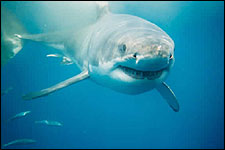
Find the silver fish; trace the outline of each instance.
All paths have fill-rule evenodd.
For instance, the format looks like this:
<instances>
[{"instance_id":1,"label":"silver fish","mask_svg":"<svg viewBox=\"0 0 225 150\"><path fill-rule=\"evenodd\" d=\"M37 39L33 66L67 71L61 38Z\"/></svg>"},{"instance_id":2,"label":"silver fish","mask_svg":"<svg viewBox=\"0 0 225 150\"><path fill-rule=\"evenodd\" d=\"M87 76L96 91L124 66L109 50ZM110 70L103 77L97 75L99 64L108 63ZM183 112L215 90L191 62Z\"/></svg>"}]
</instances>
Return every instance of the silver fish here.
<instances>
[{"instance_id":1,"label":"silver fish","mask_svg":"<svg viewBox=\"0 0 225 150\"><path fill-rule=\"evenodd\" d=\"M23 145L36 143L36 140L30 139L16 139L18 140L14 140L8 143L3 145L3 147L7 147L13 145Z\"/></svg>"}]
</instances>

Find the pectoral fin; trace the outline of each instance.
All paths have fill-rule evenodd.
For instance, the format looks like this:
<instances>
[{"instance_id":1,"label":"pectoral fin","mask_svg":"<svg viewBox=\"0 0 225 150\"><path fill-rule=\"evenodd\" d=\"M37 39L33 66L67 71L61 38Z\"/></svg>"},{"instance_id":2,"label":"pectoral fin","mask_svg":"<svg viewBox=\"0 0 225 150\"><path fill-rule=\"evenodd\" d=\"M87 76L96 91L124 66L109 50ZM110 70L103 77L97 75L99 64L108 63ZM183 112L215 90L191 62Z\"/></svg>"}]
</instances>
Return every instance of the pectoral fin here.
<instances>
[{"instance_id":1,"label":"pectoral fin","mask_svg":"<svg viewBox=\"0 0 225 150\"><path fill-rule=\"evenodd\" d=\"M32 92L25 95L23 95L23 99L25 100L29 100L37 98L44 96L45 96L58 90L73 84L85 79L89 77L88 71L86 70L80 73L80 74L66 80L55 85L50 87L37 92Z\"/></svg>"},{"instance_id":2,"label":"pectoral fin","mask_svg":"<svg viewBox=\"0 0 225 150\"><path fill-rule=\"evenodd\" d=\"M176 112L180 111L179 110L179 104L177 100L175 95L168 85L164 82L163 83L156 87L156 88L162 96L167 102L172 109Z\"/></svg>"}]
</instances>

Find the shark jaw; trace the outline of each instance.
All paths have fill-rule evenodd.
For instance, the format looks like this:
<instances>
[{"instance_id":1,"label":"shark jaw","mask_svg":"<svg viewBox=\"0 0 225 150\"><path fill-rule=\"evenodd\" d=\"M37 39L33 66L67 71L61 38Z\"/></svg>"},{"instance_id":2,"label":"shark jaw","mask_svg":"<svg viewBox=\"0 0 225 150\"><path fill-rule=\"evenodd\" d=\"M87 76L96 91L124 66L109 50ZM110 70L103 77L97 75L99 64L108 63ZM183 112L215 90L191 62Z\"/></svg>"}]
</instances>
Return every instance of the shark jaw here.
<instances>
[{"instance_id":1,"label":"shark jaw","mask_svg":"<svg viewBox=\"0 0 225 150\"><path fill-rule=\"evenodd\" d=\"M154 80L158 78L162 75L163 69L156 71L143 71L132 69L134 68L127 67L120 65L119 64L118 69L122 70L125 74L135 79L143 79Z\"/></svg>"},{"instance_id":2,"label":"shark jaw","mask_svg":"<svg viewBox=\"0 0 225 150\"><path fill-rule=\"evenodd\" d=\"M102 66L101 67L93 66L89 66L89 69L90 79L96 83L105 87L107 87L115 91L126 94L133 95L140 94L148 91L153 89L159 84L167 77L169 70L165 69L158 71L142 71L127 67L119 65L115 68L112 68L108 70Z\"/></svg>"},{"instance_id":3,"label":"shark jaw","mask_svg":"<svg viewBox=\"0 0 225 150\"><path fill-rule=\"evenodd\" d=\"M108 62L99 63L99 65L98 66L94 66L89 64L89 71L90 75L99 76L107 76L113 80L120 80L120 82L124 82L128 83L141 81L145 81L147 80L152 82L156 80L160 81L164 80L167 75L169 71L172 67L174 63L174 59L171 59L165 63L159 65L158 63L154 64L155 63L147 64L140 64L142 65L136 64L134 59L125 59L127 60L121 59L115 59L114 61ZM150 66L155 66L154 68Z\"/></svg>"},{"instance_id":4,"label":"shark jaw","mask_svg":"<svg viewBox=\"0 0 225 150\"><path fill-rule=\"evenodd\" d=\"M154 82L159 82L164 80L171 67L173 66L174 60L175 59L171 59L169 60L164 58L154 59L148 58L144 58L144 60L140 60L141 63L137 63L136 64L135 59L128 59L116 62L114 65L114 68L111 69L111 73L110 74L114 79L119 78L123 83L123 79L126 83L129 79L131 84L131 82L139 82L145 81L143 82L150 81L151 83Z\"/></svg>"},{"instance_id":5,"label":"shark jaw","mask_svg":"<svg viewBox=\"0 0 225 150\"><path fill-rule=\"evenodd\" d=\"M97 66L96 66L89 64L89 69L90 79L97 83L98 84L109 88L121 93L134 95L143 93L155 88L155 87L163 82L166 78L167 77L171 67L172 67L173 61L170 62L166 67L160 68L157 70L144 70L137 68L134 66L129 66L129 67L120 61L121 62L114 63L116 62L107 62L101 63Z\"/></svg>"}]
</instances>

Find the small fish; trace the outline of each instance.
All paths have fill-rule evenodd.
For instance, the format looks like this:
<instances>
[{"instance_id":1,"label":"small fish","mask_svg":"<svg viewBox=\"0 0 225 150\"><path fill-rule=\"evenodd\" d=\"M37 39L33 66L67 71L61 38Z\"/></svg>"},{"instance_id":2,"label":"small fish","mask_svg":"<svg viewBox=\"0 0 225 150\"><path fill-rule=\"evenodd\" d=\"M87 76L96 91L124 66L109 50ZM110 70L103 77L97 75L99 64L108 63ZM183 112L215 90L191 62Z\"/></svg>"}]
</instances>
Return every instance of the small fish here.
<instances>
[{"instance_id":1,"label":"small fish","mask_svg":"<svg viewBox=\"0 0 225 150\"><path fill-rule=\"evenodd\" d=\"M46 57L62 57L62 55L58 54L50 54L46 55Z\"/></svg>"},{"instance_id":2,"label":"small fish","mask_svg":"<svg viewBox=\"0 0 225 150\"><path fill-rule=\"evenodd\" d=\"M46 120L42 120L40 121L35 121L36 124L45 124L51 126L62 126L62 123L61 123L57 121L50 121Z\"/></svg>"},{"instance_id":3,"label":"small fish","mask_svg":"<svg viewBox=\"0 0 225 150\"><path fill-rule=\"evenodd\" d=\"M21 112L15 115L9 119L7 120L10 121L11 121L25 116L31 112L32 111L24 111L26 112Z\"/></svg>"},{"instance_id":4,"label":"small fish","mask_svg":"<svg viewBox=\"0 0 225 150\"><path fill-rule=\"evenodd\" d=\"M9 87L5 89L1 90L1 96L5 95L6 94L14 88L10 86L11 87Z\"/></svg>"},{"instance_id":5,"label":"small fish","mask_svg":"<svg viewBox=\"0 0 225 150\"><path fill-rule=\"evenodd\" d=\"M3 145L3 147L6 147L12 145L18 145L21 144L19 145L31 144L36 142L36 140L30 139L18 139L16 140L15 140Z\"/></svg>"},{"instance_id":6,"label":"small fish","mask_svg":"<svg viewBox=\"0 0 225 150\"><path fill-rule=\"evenodd\" d=\"M62 65L69 65L73 64L73 61L68 57L58 54L49 54L45 56L48 57L52 57L61 58L62 59L61 62Z\"/></svg>"}]
</instances>

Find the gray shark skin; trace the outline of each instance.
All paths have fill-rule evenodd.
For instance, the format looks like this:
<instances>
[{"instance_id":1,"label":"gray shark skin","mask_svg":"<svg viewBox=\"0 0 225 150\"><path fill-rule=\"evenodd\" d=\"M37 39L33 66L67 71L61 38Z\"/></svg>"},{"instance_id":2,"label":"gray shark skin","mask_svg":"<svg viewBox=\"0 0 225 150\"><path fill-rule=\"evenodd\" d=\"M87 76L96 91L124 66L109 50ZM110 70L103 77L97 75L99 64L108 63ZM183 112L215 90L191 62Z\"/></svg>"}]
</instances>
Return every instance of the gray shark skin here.
<instances>
[{"instance_id":1,"label":"gray shark skin","mask_svg":"<svg viewBox=\"0 0 225 150\"><path fill-rule=\"evenodd\" d=\"M23 145L36 143L36 140L30 139L18 139L16 140L15 140L3 145L4 148L12 145Z\"/></svg>"},{"instance_id":2,"label":"gray shark skin","mask_svg":"<svg viewBox=\"0 0 225 150\"><path fill-rule=\"evenodd\" d=\"M63 126L62 123L61 123L57 121L56 121L43 120L39 121L35 121L35 124L45 124L49 126L56 126L60 127Z\"/></svg>"},{"instance_id":3,"label":"gray shark skin","mask_svg":"<svg viewBox=\"0 0 225 150\"><path fill-rule=\"evenodd\" d=\"M15 115L9 119L7 120L10 121L24 117L28 114L32 112L30 111L24 111L26 112L21 112Z\"/></svg>"},{"instance_id":4,"label":"gray shark skin","mask_svg":"<svg viewBox=\"0 0 225 150\"><path fill-rule=\"evenodd\" d=\"M143 93L155 89L159 91L163 98L167 101L169 105L175 112L179 112L179 105L175 95L168 85L164 82L173 66L175 60L174 53L174 42L169 35L156 25L139 17L126 14L115 14L110 11L108 2L96 2L96 21L78 30L74 29L69 31L61 32L47 33L31 35L29 34L16 35L17 38L24 40L30 40L42 43L59 49L67 57L80 67L81 73L71 78L50 87L37 92L32 92L23 96L23 99L29 100L48 95L56 91L88 78L100 85L122 93L134 95Z\"/></svg>"}]
</instances>

